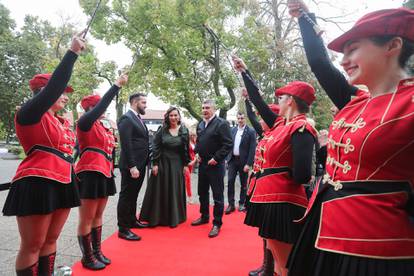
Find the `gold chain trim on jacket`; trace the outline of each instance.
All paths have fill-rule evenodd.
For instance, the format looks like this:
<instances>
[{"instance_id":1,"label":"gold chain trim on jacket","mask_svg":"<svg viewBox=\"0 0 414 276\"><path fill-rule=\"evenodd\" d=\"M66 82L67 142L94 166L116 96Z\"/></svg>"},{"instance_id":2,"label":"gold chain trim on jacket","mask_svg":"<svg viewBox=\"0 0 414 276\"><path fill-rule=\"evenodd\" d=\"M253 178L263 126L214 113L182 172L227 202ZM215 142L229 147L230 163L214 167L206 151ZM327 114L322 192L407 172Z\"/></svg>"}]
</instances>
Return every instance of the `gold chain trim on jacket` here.
<instances>
[{"instance_id":1,"label":"gold chain trim on jacket","mask_svg":"<svg viewBox=\"0 0 414 276\"><path fill-rule=\"evenodd\" d=\"M329 156L327 158L327 164L331 165L336 165L338 167L342 168L344 174L348 173L351 169L351 166L350 166L348 161L345 161L344 164L341 164L341 163L337 161L333 158Z\"/></svg>"},{"instance_id":2,"label":"gold chain trim on jacket","mask_svg":"<svg viewBox=\"0 0 414 276\"><path fill-rule=\"evenodd\" d=\"M351 128L351 132L354 133L360 128L361 128L365 127L366 123L363 119L364 118L360 118L354 123L347 123L345 122L345 118L342 118L337 121L333 121L332 124L334 131L335 129L346 128Z\"/></svg>"},{"instance_id":3,"label":"gold chain trim on jacket","mask_svg":"<svg viewBox=\"0 0 414 276\"><path fill-rule=\"evenodd\" d=\"M343 186L341 182L339 180L335 181L334 181L331 179L329 174L325 174L323 177L323 183L326 183L333 186L335 191L337 191L343 188Z\"/></svg>"},{"instance_id":4,"label":"gold chain trim on jacket","mask_svg":"<svg viewBox=\"0 0 414 276\"><path fill-rule=\"evenodd\" d=\"M328 139L328 143L333 149L337 146L338 147L343 147L346 154L355 150L354 144L353 146L351 143L351 139L349 138L347 139L345 144L337 142L330 137Z\"/></svg>"}]
</instances>

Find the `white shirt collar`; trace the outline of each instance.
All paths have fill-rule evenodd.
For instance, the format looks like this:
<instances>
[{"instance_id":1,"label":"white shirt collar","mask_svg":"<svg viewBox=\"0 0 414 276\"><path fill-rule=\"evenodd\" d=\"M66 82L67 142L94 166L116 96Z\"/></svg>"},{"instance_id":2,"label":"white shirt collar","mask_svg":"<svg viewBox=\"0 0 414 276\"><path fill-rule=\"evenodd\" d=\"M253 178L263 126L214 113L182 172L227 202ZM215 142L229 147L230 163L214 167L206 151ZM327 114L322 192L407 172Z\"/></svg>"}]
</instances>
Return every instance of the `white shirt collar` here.
<instances>
[{"instance_id":1,"label":"white shirt collar","mask_svg":"<svg viewBox=\"0 0 414 276\"><path fill-rule=\"evenodd\" d=\"M244 130L246 126L246 123L241 129L238 124L237 127L238 131L244 131Z\"/></svg>"},{"instance_id":2,"label":"white shirt collar","mask_svg":"<svg viewBox=\"0 0 414 276\"><path fill-rule=\"evenodd\" d=\"M213 116L206 120L207 119L203 119L205 123L206 126L214 119L216 115L213 115Z\"/></svg>"}]
</instances>

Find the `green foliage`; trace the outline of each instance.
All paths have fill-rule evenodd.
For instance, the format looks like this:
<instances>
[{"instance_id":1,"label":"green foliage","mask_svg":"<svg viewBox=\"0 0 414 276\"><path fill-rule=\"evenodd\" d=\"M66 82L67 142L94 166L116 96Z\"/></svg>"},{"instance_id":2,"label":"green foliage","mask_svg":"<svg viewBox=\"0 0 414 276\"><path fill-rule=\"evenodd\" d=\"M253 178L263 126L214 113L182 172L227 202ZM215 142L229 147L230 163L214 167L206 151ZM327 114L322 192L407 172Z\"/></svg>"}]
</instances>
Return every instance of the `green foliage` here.
<instances>
[{"instance_id":1,"label":"green foliage","mask_svg":"<svg viewBox=\"0 0 414 276\"><path fill-rule=\"evenodd\" d=\"M93 26L93 34L109 43L115 43L122 40L134 53L136 61L130 75L129 86L135 90L150 91L165 101L183 107L195 118L199 118L201 102L207 98L216 98L220 104L221 110L229 110L235 103L233 88L236 80L229 78L229 67L225 62L224 54L203 25L207 22L222 36L231 36L230 32L225 30L225 21L240 13L238 1L232 0L188 1L190 0L162 1L145 0L141 1L129 1L113 0L110 6L108 1L103 1L104 6L99 11ZM96 3L92 0L81 0L80 3L86 13L92 13ZM124 93L124 100L129 96Z\"/></svg>"},{"instance_id":2,"label":"green foliage","mask_svg":"<svg viewBox=\"0 0 414 276\"><path fill-rule=\"evenodd\" d=\"M72 36L77 30L75 26L67 20L57 27L52 26L49 22L30 15L25 17L24 25L20 31L15 30L15 23L9 16L8 10L0 4L0 82L0 120L8 142L14 133L14 116L16 108L32 96L27 83L35 74L53 72L70 45ZM114 63L107 63L100 65L93 48L89 46L86 52L81 55L76 62L70 83L74 89L68 109L76 112L76 105L83 96L90 94L99 84L104 77L113 81L115 68Z\"/></svg>"},{"instance_id":3,"label":"green foliage","mask_svg":"<svg viewBox=\"0 0 414 276\"><path fill-rule=\"evenodd\" d=\"M320 87L309 67L306 58L301 42L299 30L296 22L288 15L285 1L277 0L271 1L248 1L250 4L245 6L246 16L242 25L239 30L241 43L237 45L239 49L238 55L242 57L254 76L261 90L264 94L264 98L270 103L275 101L274 90L292 81L299 80L311 83L315 88L317 92L317 99L313 105L310 116L315 119L317 128L327 128L332 120L329 110L331 104L330 101Z\"/></svg>"},{"instance_id":4,"label":"green foliage","mask_svg":"<svg viewBox=\"0 0 414 276\"><path fill-rule=\"evenodd\" d=\"M407 8L414 9L414 0L406 0L403 4L403 6Z\"/></svg>"}]
</instances>

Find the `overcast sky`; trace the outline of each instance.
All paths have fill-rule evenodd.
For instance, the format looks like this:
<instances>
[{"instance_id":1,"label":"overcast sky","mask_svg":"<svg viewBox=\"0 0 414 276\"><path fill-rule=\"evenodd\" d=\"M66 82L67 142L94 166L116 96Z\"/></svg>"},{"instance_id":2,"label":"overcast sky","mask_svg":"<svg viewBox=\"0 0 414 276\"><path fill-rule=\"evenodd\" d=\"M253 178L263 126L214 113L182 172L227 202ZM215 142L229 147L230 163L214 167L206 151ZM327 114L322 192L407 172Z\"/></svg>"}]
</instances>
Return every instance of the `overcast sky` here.
<instances>
[{"instance_id":1,"label":"overcast sky","mask_svg":"<svg viewBox=\"0 0 414 276\"><path fill-rule=\"evenodd\" d=\"M42 19L50 21L55 26L60 24L62 17L70 17L72 22L77 23L81 26L85 26L88 18L82 11L78 0L0 0L10 11L12 17L16 22L18 27L22 26L25 15L29 14L38 16ZM333 0L322 1L316 0L313 1L307 0L312 11L323 17L340 15L345 12L349 14L345 20L353 22L366 13L370 11L387 8L395 8L401 6L403 0L347 0L343 1ZM131 63L131 53L126 47L121 44L108 46L104 42L96 40L89 36L89 43L93 44L101 61L114 60L120 68ZM320 22L321 27L326 31L324 35L327 41L341 34L341 30L332 24L327 24ZM154 97L148 97L149 108L158 109L167 109L168 105L163 104ZM105 82L99 89L104 91L109 87ZM352 26L351 23L343 27L346 30ZM317 6L313 2L320 2L321 4Z\"/></svg>"}]
</instances>

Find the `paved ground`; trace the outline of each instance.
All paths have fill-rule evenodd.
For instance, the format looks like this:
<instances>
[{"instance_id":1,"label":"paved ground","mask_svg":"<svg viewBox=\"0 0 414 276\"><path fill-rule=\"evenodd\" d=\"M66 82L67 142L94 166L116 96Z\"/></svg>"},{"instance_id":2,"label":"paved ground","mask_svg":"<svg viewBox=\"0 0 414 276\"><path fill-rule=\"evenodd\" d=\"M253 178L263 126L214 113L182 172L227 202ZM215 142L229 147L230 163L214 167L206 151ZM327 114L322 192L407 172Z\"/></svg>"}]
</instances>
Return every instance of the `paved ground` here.
<instances>
[{"instance_id":1,"label":"paved ground","mask_svg":"<svg viewBox=\"0 0 414 276\"><path fill-rule=\"evenodd\" d=\"M0 275L15 275L14 265L15 259L19 245L19 237L15 217L6 217L0 215ZM77 240L76 233L78 218L78 211L75 207L71 212L58 241L58 253L56 261L56 268L60 265L66 265L70 266L80 259L80 251ZM104 214L103 239L107 238L117 230L116 223L116 204L118 200L118 194L110 198ZM19 162L15 160L0 160L0 183L8 182L14 174ZM192 181L193 201L198 204L197 189L197 178L196 174L192 174ZM7 195L7 191L0 191L0 207L2 209ZM138 204L140 208L146 187L146 180L139 195ZM119 172L115 170L117 189L119 192L120 179ZM239 185L236 185L236 200L239 193ZM227 192L225 188L225 199Z\"/></svg>"}]
</instances>

